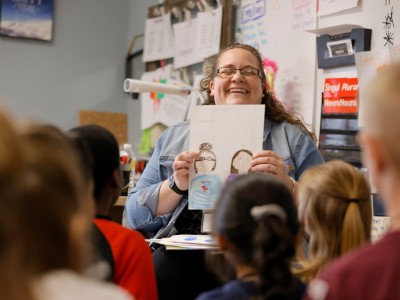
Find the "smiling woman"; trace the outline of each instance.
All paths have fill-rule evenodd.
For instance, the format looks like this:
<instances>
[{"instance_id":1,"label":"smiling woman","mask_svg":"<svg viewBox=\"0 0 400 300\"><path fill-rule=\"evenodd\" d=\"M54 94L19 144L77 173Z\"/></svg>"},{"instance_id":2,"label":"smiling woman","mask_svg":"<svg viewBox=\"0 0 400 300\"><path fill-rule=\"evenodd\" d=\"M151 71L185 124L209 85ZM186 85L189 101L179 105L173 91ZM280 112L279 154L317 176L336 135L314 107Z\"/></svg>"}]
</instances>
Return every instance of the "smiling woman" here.
<instances>
[{"instance_id":1,"label":"smiling woman","mask_svg":"<svg viewBox=\"0 0 400 300\"><path fill-rule=\"evenodd\" d=\"M255 48L244 44L232 44L219 52L201 83L201 88L208 93L204 105L245 104L265 104L265 114L263 144L263 151L256 153L249 159L250 171L276 176L292 192L296 186L295 182L308 167L322 163L323 159L313 140L314 135L308 131L302 122L285 111L283 107L267 90L261 55ZM170 127L162 134L152 155L134 190L128 197L125 207L123 225L143 232L146 236L160 238L178 233L182 234L195 232L200 233L201 211L188 209L189 169L200 162L208 167L216 162L207 160L212 156L204 153L189 151L189 122L183 122ZM193 299L198 293L215 285L210 275L204 268L202 252L195 252L174 254L159 247L153 254L160 299ZM209 192L210 182L204 177L204 182L199 182L200 188ZM196 274L196 277L187 277L187 273ZM171 289L171 286L179 285L179 289ZM177 290L182 294L177 295Z\"/></svg>"},{"instance_id":2,"label":"smiling woman","mask_svg":"<svg viewBox=\"0 0 400 300\"><path fill-rule=\"evenodd\" d=\"M261 74L262 70L253 54L247 50L238 48L227 52L220 59L218 65L220 66L215 72L213 80L210 83L210 95L214 97L217 105L224 104L260 104L262 99L262 86L260 83L262 80Z\"/></svg>"}]
</instances>

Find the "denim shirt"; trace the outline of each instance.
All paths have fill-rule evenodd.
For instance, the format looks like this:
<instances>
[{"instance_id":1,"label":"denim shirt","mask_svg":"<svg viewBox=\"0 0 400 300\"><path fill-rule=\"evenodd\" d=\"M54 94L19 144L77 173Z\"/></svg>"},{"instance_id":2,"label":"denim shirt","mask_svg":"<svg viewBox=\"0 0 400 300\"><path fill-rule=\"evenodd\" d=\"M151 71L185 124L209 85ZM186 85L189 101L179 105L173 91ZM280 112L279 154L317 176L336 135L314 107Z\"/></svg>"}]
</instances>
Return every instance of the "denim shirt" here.
<instances>
[{"instance_id":1,"label":"denim shirt","mask_svg":"<svg viewBox=\"0 0 400 300\"><path fill-rule=\"evenodd\" d=\"M132 192L128 195L124 210L123 225L126 227L138 230L145 234L148 237L161 238L175 234L173 226L176 220L186 205L188 200L187 196L183 196L178 205L172 213L155 217L158 200L159 189L163 181L172 177L173 173L172 165L176 156L180 153L189 149L189 131L190 125L188 121L177 124L166 129L159 138L153 153L145 169ZM323 163L324 160L316 145L309 135L303 131L297 126L285 122L281 123L275 123L265 118L264 126L263 143L263 150L271 150L283 158L287 166L288 171L288 175L297 180L304 171L311 166Z\"/></svg>"}]
</instances>

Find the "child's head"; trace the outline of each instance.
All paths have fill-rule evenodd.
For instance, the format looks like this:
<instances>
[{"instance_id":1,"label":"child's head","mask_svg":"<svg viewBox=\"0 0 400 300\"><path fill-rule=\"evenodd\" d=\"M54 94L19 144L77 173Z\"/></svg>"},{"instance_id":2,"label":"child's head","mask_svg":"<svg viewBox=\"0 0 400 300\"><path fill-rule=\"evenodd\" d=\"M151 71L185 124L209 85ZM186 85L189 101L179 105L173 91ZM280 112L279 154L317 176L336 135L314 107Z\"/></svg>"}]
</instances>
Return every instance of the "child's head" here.
<instances>
[{"instance_id":1,"label":"child's head","mask_svg":"<svg viewBox=\"0 0 400 300\"><path fill-rule=\"evenodd\" d=\"M18 232L16 228L18 221L12 208L14 200L14 192L12 188L19 179L25 165L24 153L21 142L17 135L16 129L6 114L6 113L0 110L0 211L0 287L3 299L29 299L30 295L24 269L21 267L19 254L20 246L15 239Z\"/></svg>"},{"instance_id":2,"label":"child's head","mask_svg":"<svg viewBox=\"0 0 400 300\"><path fill-rule=\"evenodd\" d=\"M113 203L109 203L109 206L114 204L120 195L123 182L122 174L120 168L120 159L118 142L112 133L107 129L98 125L91 124L89 125L83 125L72 129L68 132L68 136L73 140L75 144L86 144L93 163L92 170L91 170L94 181L94 195L96 202L100 201L102 193L103 193L107 186L112 187L111 198ZM80 147L79 151L81 152L86 149Z\"/></svg>"},{"instance_id":3,"label":"child's head","mask_svg":"<svg viewBox=\"0 0 400 300\"><path fill-rule=\"evenodd\" d=\"M25 165L14 185L9 187L10 195L8 201L14 216L18 221L18 237L21 248L21 265L35 275L37 275L50 271L63 268L81 271L86 263L84 253L88 252L85 242L90 226L90 219L93 212L93 206L86 183L79 165L79 160L75 150L65 135L57 128L51 125L29 124L19 128L19 137L22 143Z\"/></svg>"},{"instance_id":4,"label":"child's head","mask_svg":"<svg viewBox=\"0 0 400 300\"><path fill-rule=\"evenodd\" d=\"M227 258L234 264L246 265L256 270L260 281L260 293L262 294L273 287L277 288L278 294L282 292L292 284L292 278L289 267L290 259L295 255L295 238L298 232L299 226L297 218L297 211L291 194L284 184L273 177L263 174L250 174L248 175L240 175L225 187L216 206L214 217L214 232L223 250L227 252Z\"/></svg>"},{"instance_id":5,"label":"child's head","mask_svg":"<svg viewBox=\"0 0 400 300\"><path fill-rule=\"evenodd\" d=\"M362 157L363 165L368 169L371 181L379 192L385 206L387 213L391 216L393 207L398 207L399 203L397 197L393 195L392 188L389 187L393 181L395 186L400 179L400 119L397 114L400 110L400 87L399 83L400 69L400 61L381 68L380 68L366 88L362 93L362 104L360 113L360 117L365 121L360 129L359 136L359 141L362 146ZM395 178L392 182L391 178Z\"/></svg>"},{"instance_id":6,"label":"child's head","mask_svg":"<svg viewBox=\"0 0 400 300\"><path fill-rule=\"evenodd\" d=\"M372 216L370 190L366 179L362 173L351 165L343 161L331 161L324 164L311 168L304 172L300 179L300 183L298 192L299 210L300 219L304 222L306 231L310 236L310 249L311 261L316 260L321 267L327 262L339 256L348 252L354 248L369 240Z\"/></svg>"}]
</instances>

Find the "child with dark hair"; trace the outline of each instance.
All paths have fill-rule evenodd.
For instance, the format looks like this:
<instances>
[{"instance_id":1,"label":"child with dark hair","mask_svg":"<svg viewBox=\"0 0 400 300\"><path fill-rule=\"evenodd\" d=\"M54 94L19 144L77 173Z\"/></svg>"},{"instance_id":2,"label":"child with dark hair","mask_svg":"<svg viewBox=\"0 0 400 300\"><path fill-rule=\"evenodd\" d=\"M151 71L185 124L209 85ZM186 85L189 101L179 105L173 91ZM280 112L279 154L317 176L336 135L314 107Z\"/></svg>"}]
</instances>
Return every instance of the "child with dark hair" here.
<instances>
[{"instance_id":1,"label":"child with dark hair","mask_svg":"<svg viewBox=\"0 0 400 300\"><path fill-rule=\"evenodd\" d=\"M214 214L214 229L213 233L227 262L232 265L235 271L236 279L229 282L220 288L203 293L197 298L198 300L223 299L280 299L301 299L306 287L291 274L290 263L295 254L295 239L299 229L297 217L297 211L291 193L283 183L273 177L262 174L250 174L248 175L239 175L225 187L217 204Z\"/></svg>"},{"instance_id":2,"label":"child with dark hair","mask_svg":"<svg viewBox=\"0 0 400 300\"><path fill-rule=\"evenodd\" d=\"M121 192L122 184L123 180L120 168L120 160L118 143L113 134L105 128L97 125L83 125L72 129L67 133L78 146L83 142L87 144L93 163L92 173L94 181L94 194L96 213L94 221L95 227L95 233L99 239L94 242L99 256L105 258L110 264L112 281L129 291L136 299L157 299L157 291L154 271L150 249L141 234L136 231L125 228L110 219L110 210L117 200ZM81 146L79 150L84 151L84 147Z\"/></svg>"}]
</instances>

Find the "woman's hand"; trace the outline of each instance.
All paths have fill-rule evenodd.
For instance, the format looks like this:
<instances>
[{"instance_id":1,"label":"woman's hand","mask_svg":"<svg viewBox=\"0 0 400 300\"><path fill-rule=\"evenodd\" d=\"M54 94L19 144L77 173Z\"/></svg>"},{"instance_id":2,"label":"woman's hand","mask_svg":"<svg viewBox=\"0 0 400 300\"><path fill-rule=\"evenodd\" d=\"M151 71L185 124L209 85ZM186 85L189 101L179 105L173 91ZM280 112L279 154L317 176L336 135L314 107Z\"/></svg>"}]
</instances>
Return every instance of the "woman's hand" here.
<instances>
[{"instance_id":1,"label":"woman's hand","mask_svg":"<svg viewBox=\"0 0 400 300\"><path fill-rule=\"evenodd\" d=\"M283 159L278 155L274 152L269 150L264 150L254 155L251 164L252 166L251 171L258 173L268 173L273 175L279 178L286 184L290 191L294 191L295 183L289 176L287 171L287 167Z\"/></svg>"},{"instance_id":2,"label":"woman's hand","mask_svg":"<svg viewBox=\"0 0 400 300\"><path fill-rule=\"evenodd\" d=\"M173 174L175 183L178 188L183 191L188 190L189 186L189 169L196 159L200 159L200 154L196 152L182 152L176 156L172 166L173 170ZM162 183L158 197L158 201L155 216L164 215L173 212L182 198L182 195L179 195L169 188L169 180L167 179Z\"/></svg>"},{"instance_id":3,"label":"woman's hand","mask_svg":"<svg viewBox=\"0 0 400 300\"><path fill-rule=\"evenodd\" d=\"M191 165L193 165L194 162L197 158L197 160L201 158L200 154L197 152L182 152L176 156L172 167L173 167L173 171L174 179L175 183L180 190L188 190L189 186L189 169Z\"/></svg>"}]
</instances>

